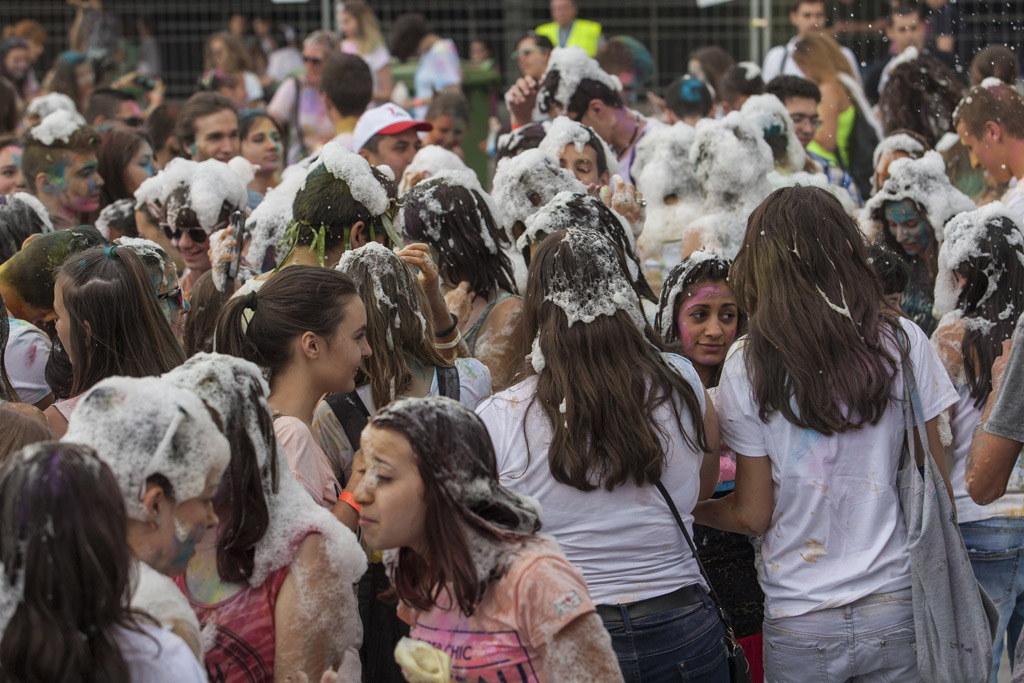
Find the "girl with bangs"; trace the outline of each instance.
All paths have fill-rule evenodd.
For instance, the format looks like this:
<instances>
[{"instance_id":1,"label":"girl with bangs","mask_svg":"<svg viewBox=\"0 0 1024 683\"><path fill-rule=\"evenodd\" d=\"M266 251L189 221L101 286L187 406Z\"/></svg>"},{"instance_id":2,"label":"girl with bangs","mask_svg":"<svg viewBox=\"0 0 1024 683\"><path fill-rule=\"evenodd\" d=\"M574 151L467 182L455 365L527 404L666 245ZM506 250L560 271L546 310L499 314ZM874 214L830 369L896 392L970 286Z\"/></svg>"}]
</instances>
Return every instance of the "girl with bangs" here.
<instances>
[{"instance_id":1,"label":"girl with bangs","mask_svg":"<svg viewBox=\"0 0 1024 683\"><path fill-rule=\"evenodd\" d=\"M951 472L958 522L977 579L988 595L996 597L1000 617L993 650L993 678L997 675L1004 644L1004 632L1009 643L1017 643L1024 611L1024 585L1016 570L1021 547L1024 543L1024 524L1019 512L1024 505L1024 469L1015 464L1004 495L993 501L975 482L975 473L969 465L969 452L974 432L982 421L983 411L993 387L993 364L1003 356L1003 343L1009 340L1024 309L1024 236L1003 204L995 202L973 211L960 214L946 223L945 240L938 254L938 272L935 296L936 308L945 313L932 339L959 396L949 415L954 452Z\"/></svg>"},{"instance_id":2,"label":"girl with bangs","mask_svg":"<svg viewBox=\"0 0 1024 683\"><path fill-rule=\"evenodd\" d=\"M508 257L496 205L482 189L472 172L443 171L415 186L404 195L401 216L403 232L412 240L426 243L437 256L438 269L447 300L458 320L458 328L471 357L481 359L501 388L506 386L516 363L512 341L521 319L522 300L516 287L512 264Z\"/></svg>"},{"instance_id":3,"label":"girl with bangs","mask_svg":"<svg viewBox=\"0 0 1024 683\"><path fill-rule=\"evenodd\" d=\"M737 454L735 493L696 505L697 522L732 533L763 535L761 585L765 595L764 650L766 680L794 682L826 680L918 680L907 534L895 483L906 432L903 371L912 372L933 458L946 477L938 424L938 416L958 398L925 334L914 323L881 310L882 292L856 225L833 196L820 188L798 186L777 190L754 211L729 277L739 305L749 316L747 333L725 361L717 395L722 437Z\"/></svg>"},{"instance_id":4,"label":"girl with bangs","mask_svg":"<svg viewBox=\"0 0 1024 683\"><path fill-rule=\"evenodd\" d=\"M607 237L589 228L558 229L543 241L531 259L520 342L523 356L529 353L526 379L480 404L478 411L494 442L499 476L506 487L537 499L544 510L545 529L555 537L569 561L582 570L598 613L610 635L625 681L666 680L684 671L694 681L721 681L727 677L725 630L693 556L665 497L671 497L687 527L692 526L691 512L698 499L710 496L718 480L719 451L717 418L696 372L685 358L660 352L646 337L647 323L619 252Z\"/></svg>"},{"instance_id":5,"label":"girl with bangs","mask_svg":"<svg viewBox=\"0 0 1024 683\"><path fill-rule=\"evenodd\" d=\"M501 486L492 442L482 421L467 408L445 397L400 400L383 408L370 421L362 435L365 472L356 491L363 537L370 545L389 550L386 560L399 604L399 616L410 625L413 642L402 640L395 654L409 680L469 680L577 683L622 681L608 637L596 615L580 570L569 563L553 539L539 534L540 514L535 501Z\"/></svg>"},{"instance_id":6,"label":"girl with bangs","mask_svg":"<svg viewBox=\"0 0 1024 683\"><path fill-rule=\"evenodd\" d=\"M159 375L182 363L184 355L165 316L144 261L129 248L113 245L105 247L94 247L69 257L56 272L54 288L54 307L57 335L71 362L73 374L70 398L56 402L44 411L56 437L64 433L72 410L83 393L101 380L114 375L136 377Z\"/></svg>"}]
</instances>

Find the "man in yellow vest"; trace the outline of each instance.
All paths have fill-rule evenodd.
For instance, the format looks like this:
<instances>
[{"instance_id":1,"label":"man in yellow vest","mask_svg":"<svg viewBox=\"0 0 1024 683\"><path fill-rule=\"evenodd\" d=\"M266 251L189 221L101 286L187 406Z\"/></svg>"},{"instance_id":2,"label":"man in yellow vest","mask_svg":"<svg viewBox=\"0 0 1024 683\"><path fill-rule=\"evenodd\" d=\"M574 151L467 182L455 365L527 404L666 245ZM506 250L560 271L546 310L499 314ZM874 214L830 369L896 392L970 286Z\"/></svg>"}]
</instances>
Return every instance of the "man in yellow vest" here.
<instances>
[{"instance_id":1,"label":"man in yellow vest","mask_svg":"<svg viewBox=\"0 0 1024 683\"><path fill-rule=\"evenodd\" d=\"M579 46L585 50L590 57L595 57L602 41L602 28L600 24L592 21L577 19L577 10L574 0L550 0L550 10L553 21L537 27L536 33L548 38L555 47Z\"/></svg>"}]
</instances>

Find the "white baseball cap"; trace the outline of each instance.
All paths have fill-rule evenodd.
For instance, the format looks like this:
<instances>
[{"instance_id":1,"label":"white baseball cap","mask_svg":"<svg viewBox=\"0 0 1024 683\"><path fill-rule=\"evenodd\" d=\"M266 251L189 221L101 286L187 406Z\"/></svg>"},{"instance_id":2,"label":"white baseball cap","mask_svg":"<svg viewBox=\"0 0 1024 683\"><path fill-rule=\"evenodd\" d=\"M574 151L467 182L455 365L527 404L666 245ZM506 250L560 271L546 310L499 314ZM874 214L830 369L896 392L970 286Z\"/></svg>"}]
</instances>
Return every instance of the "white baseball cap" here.
<instances>
[{"instance_id":1,"label":"white baseball cap","mask_svg":"<svg viewBox=\"0 0 1024 683\"><path fill-rule=\"evenodd\" d=\"M379 134L390 135L398 134L410 129L424 132L432 130L433 126L428 122L414 120L406 110L392 103L388 103L365 111L358 120L353 133L352 150L358 153L372 137Z\"/></svg>"}]
</instances>

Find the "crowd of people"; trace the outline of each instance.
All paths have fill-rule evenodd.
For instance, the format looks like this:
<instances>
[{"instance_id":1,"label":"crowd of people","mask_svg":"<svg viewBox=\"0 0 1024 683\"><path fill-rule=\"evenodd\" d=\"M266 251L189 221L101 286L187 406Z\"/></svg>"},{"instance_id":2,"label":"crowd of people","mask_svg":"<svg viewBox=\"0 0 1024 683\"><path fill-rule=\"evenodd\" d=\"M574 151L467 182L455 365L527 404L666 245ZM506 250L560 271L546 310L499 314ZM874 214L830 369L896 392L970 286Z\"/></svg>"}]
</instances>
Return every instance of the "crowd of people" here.
<instances>
[{"instance_id":1,"label":"crowd of people","mask_svg":"<svg viewBox=\"0 0 1024 683\"><path fill-rule=\"evenodd\" d=\"M471 139L458 47L415 13L396 18L386 37L370 5L360 0L339 4L341 34L319 29L300 42L260 19L210 36L197 90L183 101L166 100L152 62L115 72L93 55L112 30L98 3L81 0L66 51L43 73L40 27L29 19L3 31L0 68L0 679L14 681L628 681L932 681L943 656L995 683L1004 649L1024 682L1024 581L1016 571L1024 548L1024 397L1024 107L1013 51L988 45L962 70L953 36L911 0L894 0L884 28L893 54L873 65L836 43L821 0L793 0L790 17L797 35L755 64L713 47L697 49L665 91L645 93L644 45L579 17L573 0L551 0L552 19L515 43L516 78L485 140ZM920 531L904 495L905 481L931 474L947 515L936 520L968 571L969 591L929 591L914 543ZM943 598L963 614L988 606L991 626L936 648L927 612ZM464 147L488 148L494 174L467 167ZM411 88L394 80L392 61L419 60Z\"/></svg>"}]
</instances>

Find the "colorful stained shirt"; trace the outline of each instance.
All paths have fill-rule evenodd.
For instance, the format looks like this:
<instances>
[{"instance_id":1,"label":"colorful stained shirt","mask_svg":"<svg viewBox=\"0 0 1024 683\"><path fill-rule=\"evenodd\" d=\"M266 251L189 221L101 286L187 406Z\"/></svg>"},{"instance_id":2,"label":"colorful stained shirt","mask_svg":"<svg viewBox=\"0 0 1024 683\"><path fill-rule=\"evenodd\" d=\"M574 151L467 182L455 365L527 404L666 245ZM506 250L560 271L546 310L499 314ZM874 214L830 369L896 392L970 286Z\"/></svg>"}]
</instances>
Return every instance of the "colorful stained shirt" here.
<instances>
[{"instance_id":1,"label":"colorful stained shirt","mask_svg":"<svg viewBox=\"0 0 1024 683\"><path fill-rule=\"evenodd\" d=\"M456 46L452 40L438 38L425 54L421 56L414 78L415 90L415 97L419 99L430 99L438 92L449 86L461 84L462 80L462 72ZM427 107L421 106L414 109L414 117L421 120L426 113Z\"/></svg>"},{"instance_id":2,"label":"colorful stained shirt","mask_svg":"<svg viewBox=\"0 0 1024 683\"><path fill-rule=\"evenodd\" d=\"M810 150L806 150L809 157L820 165L830 184L834 185L841 188L847 192L856 207L863 207L863 198L852 177L838 165L835 162Z\"/></svg>"},{"instance_id":3,"label":"colorful stained shirt","mask_svg":"<svg viewBox=\"0 0 1024 683\"><path fill-rule=\"evenodd\" d=\"M472 616L465 615L455 606L438 607L428 612L422 612L404 603L399 603L398 616L411 625L411 637L428 643L451 656L453 681L471 681L475 683L546 683L545 663L540 651L563 629L579 617L595 611L582 575L565 557L554 540L549 537L541 536L521 546L505 575L491 584ZM438 599L442 605L451 598L443 591Z\"/></svg>"},{"instance_id":4,"label":"colorful stained shirt","mask_svg":"<svg viewBox=\"0 0 1024 683\"><path fill-rule=\"evenodd\" d=\"M254 588L247 583L238 593L216 604L203 603L193 598L188 590L184 574L173 579L188 600L205 632L213 623L212 642L204 654L204 663L209 681L220 683L270 683L274 682L275 636L274 616L278 594L289 569L287 565L270 574L261 586Z\"/></svg>"}]
</instances>

